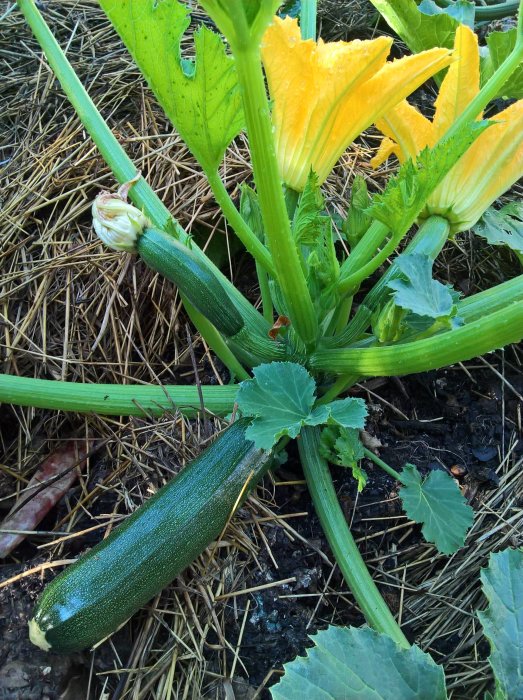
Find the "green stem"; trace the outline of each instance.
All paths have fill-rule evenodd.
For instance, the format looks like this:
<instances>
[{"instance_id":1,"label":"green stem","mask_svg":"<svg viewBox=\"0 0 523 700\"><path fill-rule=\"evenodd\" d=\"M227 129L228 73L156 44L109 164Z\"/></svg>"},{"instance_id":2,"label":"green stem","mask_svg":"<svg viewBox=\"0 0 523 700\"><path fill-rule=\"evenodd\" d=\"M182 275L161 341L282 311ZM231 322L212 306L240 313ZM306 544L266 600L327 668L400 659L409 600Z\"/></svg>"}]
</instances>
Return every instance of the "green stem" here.
<instances>
[{"instance_id":1,"label":"green stem","mask_svg":"<svg viewBox=\"0 0 523 700\"><path fill-rule=\"evenodd\" d=\"M231 379L237 378L241 380L245 380L250 378L249 374L242 365L228 346L224 339L211 322L202 314L185 300L184 301L185 309L190 319L214 353L223 363L228 369L231 375Z\"/></svg>"},{"instance_id":2,"label":"green stem","mask_svg":"<svg viewBox=\"0 0 523 700\"><path fill-rule=\"evenodd\" d=\"M340 271L339 286L345 286L345 280L355 274L365 265L371 260L385 240L389 232L389 228L379 221L375 220L360 240L352 250L349 256L342 265Z\"/></svg>"},{"instance_id":3,"label":"green stem","mask_svg":"<svg viewBox=\"0 0 523 700\"><path fill-rule=\"evenodd\" d=\"M455 121L443 137L441 141L451 139L466 124L475 120L491 101L496 98L503 86L518 67L523 59L523 0L520 0L516 43L512 51L461 114L459 118Z\"/></svg>"},{"instance_id":4,"label":"green stem","mask_svg":"<svg viewBox=\"0 0 523 700\"><path fill-rule=\"evenodd\" d=\"M379 268L395 250L401 241L403 235L394 234L379 252L367 263L361 267L358 271L338 282L338 289L340 294L344 294L351 295L355 294L362 282Z\"/></svg>"},{"instance_id":5,"label":"green stem","mask_svg":"<svg viewBox=\"0 0 523 700\"><path fill-rule=\"evenodd\" d=\"M498 310L503 309L513 302L523 303L523 275L519 275L518 277L471 296L458 302L457 307L457 316L461 318L467 323L479 319L488 314Z\"/></svg>"},{"instance_id":6,"label":"green stem","mask_svg":"<svg viewBox=\"0 0 523 700\"><path fill-rule=\"evenodd\" d=\"M358 382L360 378L358 375L347 374L339 377L337 379L327 390L316 403L319 405L328 403L334 400L343 392Z\"/></svg>"},{"instance_id":7,"label":"green stem","mask_svg":"<svg viewBox=\"0 0 523 700\"><path fill-rule=\"evenodd\" d=\"M262 303L263 315L266 321L272 326L274 322L274 311L270 289L269 280L267 274L257 262L256 265L256 269L259 285Z\"/></svg>"},{"instance_id":8,"label":"green stem","mask_svg":"<svg viewBox=\"0 0 523 700\"><path fill-rule=\"evenodd\" d=\"M120 145L87 93L36 6L33 0L19 0L18 4L47 59L63 90L84 126L116 178L122 184L134 178L137 171L136 167ZM130 190L131 200L143 210L156 227L174 235L181 243L188 243L189 237L145 180L141 178ZM217 267L209 263L222 282L230 296L234 299L240 312L252 330L263 333L268 328L262 317L247 300L221 272ZM198 255L207 257L192 240L191 249Z\"/></svg>"},{"instance_id":9,"label":"green stem","mask_svg":"<svg viewBox=\"0 0 523 700\"><path fill-rule=\"evenodd\" d=\"M322 344L326 347L341 347L346 346L359 339L369 326L374 312L385 300L389 293L388 283L401 275L397 266L394 261L385 273L368 293L362 302L353 318L344 330L338 335L331 338L325 338ZM435 260L447 241L450 230L449 222L445 218L438 216L430 216L421 226L405 250L405 253L425 255Z\"/></svg>"},{"instance_id":10,"label":"green stem","mask_svg":"<svg viewBox=\"0 0 523 700\"><path fill-rule=\"evenodd\" d=\"M509 344L519 342L523 337L523 304L516 302L456 329L444 332L429 338L395 345L365 348L319 350L310 357L309 367L315 371L322 371L340 374L352 373L362 376L395 376L427 371L470 359L498 349Z\"/></svg>"},{"instance_id":11,"label":"green stem","mask_svg":"<svg viewBox=\"0 0 523 700\"><path fill-rule=\"evenodd\" d=\"M178 410L187 417L193 417L201 411L200 399L197 386L171 386L90 384L30 378L0 374L0 402L15 405L102 415L114 415L131 416L160 415L168 411ZM217 415L225 415L233 409L238 386L233 385L201 386L205 410Z\"/></svg>"},{"instance_id":12,"label":"green stem","mask_svg":"<svg viewBox=\"0 0 523 700\"><path fill-rule=\"evenodd\" d=\"M339 567L369 625L379 632L389 635L397 644L408 649L410 645L383 599L368 570L348 526L338 501L327 462L319 455L320 433L318 428L304 427L298 440L299 450L304 473L316 512Z\"/></svg>"},{"instance_id":13,"label":"green stem","mask_svg":"<svg viewBox=\"0 0 523 700\"><path fill-rule=\"evenodd\" d=\"M363 448L363 451L366 457L392 477L404 485L406 485L405 481L399 472L398 472L391 467L371 451L366 448Z\"/></svg>"},{"instance_id":14,"label":"green stem","mask_svg":"<svg viewBox=\"0 0 523 700\"><path fill-rule=\"evenodd\" d=\"M240 240L248 251L262 268L274 278L276 273L269 251L257 237L245 221L231 199L217 171L206 171L207 178L214 195L216 201L220 207L222 212Z\"/></svg>"},{"instance_id":15,"label":"green stem","mask_svg":"<svg viewBox=\"0 0 523 700\"><path fill-rule=\"evenodd\" d=\"M490 21L512 15L514 15L517 11L519 3L518 0L507 0L507 2L494 2L487 0L488 7L482 6L476 6L475 11L475 21ZM446 7L450 7L454 4L454 0L437 0L437 4Z\"/></svg>"},{"instance_id":16,"label":"green stem","mask_svg":"<svg viewBox=\"0 0 523 700\"><path fill-rule=\"evenodd\" d=\"M301 38L305 40L310 39L316 40L316 27L317 5L317 0L302 0L301 4L300 19Z\"/></svg>"},{"instance_id":17,"label":"green stem","mask_svg":"<svg viewBox=\"0 0 523 700\"><path fill-rule=\"evenodd\" d=\"M276 271L276 277L282 292L294 329L308 347L315 345L318 331L318 326L314 308L302 268L298 250L292 236L277 164L269 107L261 65L260 51L258 47L248 46L236 50L235 55L237 73L243 97L243 103L255 180L266 237Z\"/></svg>"}]
</instances>

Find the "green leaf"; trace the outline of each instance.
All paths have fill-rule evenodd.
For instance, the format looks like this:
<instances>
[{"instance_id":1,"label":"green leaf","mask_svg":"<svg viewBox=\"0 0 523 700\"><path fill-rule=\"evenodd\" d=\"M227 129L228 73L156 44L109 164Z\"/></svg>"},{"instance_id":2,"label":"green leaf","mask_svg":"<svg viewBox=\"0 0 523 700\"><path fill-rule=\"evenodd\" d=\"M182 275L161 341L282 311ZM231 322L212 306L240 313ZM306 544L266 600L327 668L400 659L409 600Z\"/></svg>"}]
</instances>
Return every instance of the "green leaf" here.
<instances>
[{"instance_id":1,"label":"green leaf","mask_svg":"<svg viewBox=\"0 0 523 700\"><path fill-rule=\"evenodd\" d=\"M430 472L429 476L423 480L415 465L407 464L401 473L403 486L400 490L400 495L406 515L416 522L423 524L422 532L426 540L435 544L440 553L451 554L458 550L464 543L467 531L471 527L473 520L473 511L464 498L453 478L445 472L440 470Z\"/></svg>"},{"instance_id":2,"label":"green leaf","mask_svg":"<svg viewBox=\"0 0 523 700\"><path fill-rule=\"evenodd\" d=\"M499 67L508 56L514 48L517 36L517 30L515 27L505 32L498 31L490 33L487 37L487 48L488 52L481 62L481 83L484 84ZM523 98L523 62L512 74L507 81L500 89L496 97L502 97L518 99Z\"/></svg>"},{"instance_id":3,"label":"green leaf","mask_svg":"<svg viewBox=\"0 0 523 700\"><path fill-rule=\"evenodd\" d=\"M414 0L370 0L389 25L407 45L412 52L417 53L435 47L453 48L455 32L460 23L447 13L430 15L422 13Z\"/></svg>"},{"instance_id":4,"label":"green leaf","mask_svg":"<svg viewBox=\"0 0 523 700\"><path fill-rule=\"evenodd\" d=\"M389 282L388 287L394 290L393 298L397 306L410 311L419 316L427 317L434 320L443 317L450 316L455 304L448 287L437 281L432 279L432 271L433 261L428 255L412 254L403 254L396 257L396 264L404 279L398 278Z\"/></svg>"},{"instance_id":5,"label":"green leaf","mask_svg":"<svg viewBox=\"0 0 523 700\"><path fill-rule=\"evenodd\" d=\"M419 6L419 11L427 15L437 15L446 14L453 18L458 22L466 25L474 30L475 8L475 4L467 0L457 0L451 5L447 7L441 8L432 0L422 0Z\"/></svg>"},{"instance_id":6,"label":"green leaf","mask_svg":"<svg viewBox=\"0 0 523 700\"><path fill-rule=\"evenodd\" d=\"M164 110L192 152L205 169L215 169L221 160L226 148L243 127L243 116L234 60L226 54L225 47L219 36L204 26L194 33L196 61L181 58L180 41L189 24L188 8L174 0L125 0L100 0L101 5L132 55Z\"/></svg>"},{"instance_id":7,"label":"green leaf","mask_svg":"<svg viewBox=\"0 0 523 700\"><path fill-rule=\"evenodd\" d=\"M343 232L351 249L358 243L369 227L372 221L366 212L370 204L370 199L367 186L366 181L362 176L356 175L353 182L351 190L350 202L347 217L343 224Z\"/></svg>"},{"instance_id":8,"label":"green leaf","mask_svg":"<svg viewBox=\"0 0 523 700\"><path fill-rule=\"evenodd\" d=\"M255 442L257 448L270 449L284 434L295 439L304 425L314 426L326 423L363 429L366 412L365 404L362 400L349 398L314 407L316 386L315 381L303 366L289 362L274 362L261 365L253 370L254 378L241 383L237 396L238 407L242 415L255 417L246 432L247 437Z\"/></svg>"},{"instance_id":9,"label":"green leaf","mask_svg":"<svg viewBox=\"0 0 523 700\"><path fill-rule=\"evenodd\" d=\"M430 195L479 135L490 125L488 121L468 123L452 138L444 140L431 149L426 147L418 156L415 162L409 160L401 166L396 176L390 179L383 193L374 197L371 207L367 211L368 215L383 222L397 235L404 235L422 211Z\"/></svg>"},{"instance_id":10,"label":"green leaf","mask_svg":"<svg viewBox=\"0 0 523 700\"><path fill-rule=\"evenodd\" d=\"M264 241L264 231L263 220L257 194L253 189L244 183L240 184L240 212L244 220L255 234L259 240Z\"/></svg>"},{"instance_id":11,"label":"green leaf","mask_svg":"<svg viewBox=\"0 0 523 700\"><path fill-rule=\"evenodd\" d=\"M518 202L514 201L506 205L498 210L492 207L488 209L474 227L474 233L484 238L492 245L506 245L512 250L523 255L523 202Z\"/></svg>"},{"instance_id":12,"label":"green leaf","mask_svg":"<svg viewBox=\"0 0 523 700\"><path fill-rule=\"evenodd\" d=\"M363 490L367 481L367 475L365 471L359 467L359 462L365 455L363 445L359 437L359 430L351 428L344 428L336 426L329 426L324 428L321 434L320 451L321 456L333 464L350 468L353 476L357 482L359 493Z\"/></svg>"},{"instance_id":13,"label":"green leaf","mask_svg":"<svg viewBox=\"0 0 523 700\"><path fill-rule=\"evenodd\" d=\"M307 182L303 191L300 195L293 219L292 226L292 230L296 243L306 245L313 245L322 234L329 218L321 214L324 207L324 201L318 183L318 177L312 170L308 177Z\"/></svg>"},{"instance_id":14,"label":"green leaf","mask_svg":"<svg viewBox=\"0 0 523 700\"><path fill-rule=\"evenodd\" d=\"M496 681L495 700L523 699L523 549L507 549L490 555L489 566L481 571L481 580L484 593L489 602L489 607L478 615L486 636L489 640L491 647L489 662L493 670Z\"/></svg>"},{"instance_id":15,"label":"green leaf","mask_svg":"<svg viewBox=\"0 0 523 700\"><path fill-rule=\"evenodd\" d=\"M316 645L307 651L307 657L299 657L284 665L285 675L271 690L273 700L446 700L444 671L431 658L416 646L406 649L401 648L388 636L367 628L361 629L331 626L310 638Z\"/></svg>"},{"instance_id":16,"label":"green leaf","mask_svg":"<svg viewBox=\"0 0 523 700\"><path fill-rule=\"evenodd\" d=\"M301 6L301 0L287 0L278 11L278 15L283 18L287 16L293 18L297 18L300 16Z\"/></svg>"},{"instance_id":17,"label":"green leaf","mask_svg":"<svg viewBox=\"0 0 523 700\"><path fill-rule=\"evenodd\" d=\"M315 425L325 424L341 426L346 428L363 429L367 412L365 402L361 399L349 398L339 400L335 400L329 403L316 406L311 413L312 419L315 423L307 423Z\"/></svg>"},{"instance_id":18,"label":"green leaf","mask_svg":"<svg viewBox=\"0 0 523 700\"><path fill-rule=\"evenodd\" d=\"M308 177L306 185L300 196L292 222L292 231L297 244L304 247L303 253L306 258L307 280L312 297L320 310L326 310L320 297L321 291L326 287L330 287L336 280L339 274L339 264L337 259L332 231L332 222L330 217L324 214L324 201L318 182L318 176L312 170Z\"/></svg>"}]
</instances>

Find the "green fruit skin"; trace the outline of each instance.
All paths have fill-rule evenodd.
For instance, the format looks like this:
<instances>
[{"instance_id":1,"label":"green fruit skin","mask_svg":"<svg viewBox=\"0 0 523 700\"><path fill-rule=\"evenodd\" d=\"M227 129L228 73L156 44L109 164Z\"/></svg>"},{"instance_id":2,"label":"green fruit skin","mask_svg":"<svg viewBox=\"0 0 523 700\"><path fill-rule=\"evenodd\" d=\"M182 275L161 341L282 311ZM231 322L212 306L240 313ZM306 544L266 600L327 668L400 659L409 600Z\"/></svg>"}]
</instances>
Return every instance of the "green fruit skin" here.
<instances>
[{"instance_id":1,"label":"green fruit skin","mask_svg":"<svg viewBox=\"0 0 523 700\"><path fill-rule=\"evenodd\" d=\"M250 421L243 418L224 431L202 455L185 467L178 476L167 484L102 541L54 579L45 589L35 609L34 619L53 652L69 653L90 647L114 631L167 585L182 571L223 531L241 493L242 501L271 464L271 453L254 449L254 444L244 436Z\"/></svg>"},{"instance_id":2,"label":"green fruit skin","mask_svg":"<svg viewBox=\"0 0 523 700\"><path fill-rule=\"evenodd\" d=\"M174 283L196 309L201 313L226 337L233 337L244 327L244 320L234 305L221 283L207 267L186 247L164 232L148 227L138 239L136 246L137 252L146 264Z\"/></svg>"}]
</instances>

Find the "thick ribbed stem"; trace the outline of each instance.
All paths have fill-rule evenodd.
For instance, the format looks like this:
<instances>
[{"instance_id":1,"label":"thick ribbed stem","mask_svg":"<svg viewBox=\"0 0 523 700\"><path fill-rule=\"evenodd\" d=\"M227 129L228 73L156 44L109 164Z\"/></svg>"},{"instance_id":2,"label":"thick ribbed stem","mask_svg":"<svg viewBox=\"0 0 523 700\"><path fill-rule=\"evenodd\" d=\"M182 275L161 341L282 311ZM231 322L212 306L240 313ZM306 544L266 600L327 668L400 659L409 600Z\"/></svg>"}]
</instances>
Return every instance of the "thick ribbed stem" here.
<instances>
[{"instance_id":1,"label":"thick ribbed stem","mask_svg":"<svg viewBox=\"0 0 523 700\"><path fill-rule=\"evenodd\" d=\"M327 462L319 455L320 437L320 429L307 427L302 430L298 440L299 450L303 469L316 512L337 563L367 622L377 631L388 635L400 646L406 648L410 646L376 586L356 545L338 501Z\"/></svg>"},{"instance_id":2,"label":"thick ribbed stem","mask_svg":"<svg viewBox=\"0 0 523 700\"><path fill-rule=\"evenodd\" d=\"M349 373L364 376L395 376L427 371L470 359L519 341L523 338L523 304L517 301L501 309L456 329L444 332L426 339L372 348L319 350L310 357L309 366L312 370L343 374Z\"/></svg>"},{"instance_id":3,"label":"thick ribbed stem","mask_svg":"<svg viewBox=\"0 0 523 700\"><path fill-rule=\"evenodd\" d=\"M29 378L0 374L0 403L39 408L105 415L160 415L168 411L178 410L188 417L193 417L201 411L200 398L197 386L114 385L110 384L88 384ZM233 409L237 391L237 385L225 385L223 386L202 386L201 389L205 410L218 415L226 415Z\"/></svg>"},{"instance_id":4,"label":"thick ribbed stem","mask_svg":"<svg viewBox=\"0 0 523 700\"><path fill-rule=\"evenodd\" d=\"M301 4L300 19L301 36L304 40L311 39L316 40L316 28L317 6L317 0L302 0Z\"/></svg>"},{"instance_id":5,"label":"thick ribbed stem","mask_svg":"<svg viewBox=\"0 0 523 700\"><path fill-rule=\"evenodd\" d=\"M523 275L519 275L518 277L471 296L458 302L457 307L457 316L461 318L467 323L481 318L487 314L504 308L511 303L516 302L523 303Z\"/></svg>"},{"instance_id":6,"label":"thick ribbed stem","mask_svg":"<svg viewBox=\"0 0 523 700\"><path fill-rule=\"evenodd\" d=\"M276 271L277 280L280 287L295 331L307 346L312 347L316 342L318 331L318 325L313 304L307 285L299 255L290 227L276 157L269 107L262 68L259 48L255 46L236 48L235 55L237 73L243 97L243 103L255 180L264 226L265 235Z\"/></svg>"},{"instance_id":7,"label":"thick ribbed stem","mask_svg":"<svg viewBox=\"0 0 523 700\"><path fill-rule=\"evenodd\" d=\"M331 338L325 338L322 344L325 347L341 347L346 346L360 338L370 324L372 316L377 307L383 302L389 292L388 283L401 275L397 266L394 261L385 273L366 296L353 318L344 330L338 335ZM445 218L438 216L431 216L422 225L405 250L407 254L428 255L433 261L441 251L447 240L450 230L449 222Z\"/></svg>"}]
</instances>

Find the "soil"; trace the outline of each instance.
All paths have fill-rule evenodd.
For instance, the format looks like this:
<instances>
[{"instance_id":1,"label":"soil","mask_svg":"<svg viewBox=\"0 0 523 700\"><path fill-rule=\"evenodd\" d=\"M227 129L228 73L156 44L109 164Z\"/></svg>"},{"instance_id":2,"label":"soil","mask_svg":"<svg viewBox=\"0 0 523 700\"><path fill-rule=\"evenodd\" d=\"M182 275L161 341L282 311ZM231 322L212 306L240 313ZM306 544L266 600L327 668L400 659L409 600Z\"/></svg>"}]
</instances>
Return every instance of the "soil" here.
<instances>
[{"instance_id":1,"label":"soil","mask_svg":"<svg viewBox=\"0 0 523 700\"><path fill-rule=\"evenodd\" d=\"M308 635L331 624L360 626L364 622L334 563L304 485L295 447L290 447L288 460L239 511L221 541L120 630L91 653L60 656L39 651L27 639L27 623L38 595L60 567L25 576L0 590L0 700L67 700L181 698L269 699L268 687L280 677L283 665L312 645ZM369 403L368 442L396 470L409 461L425 472L441 468L453 474L476 511L475 525L464 548L452 557L439 556L401 512L397 482L367 461L368 485L360 495L348 470L332 467L340 502L375 581L409 637L445 665L452 699L480 699L491 682L487 658L489 650L473 613L484 604L479 588L479 572L493 550L521 544L521 521L513 518L523 504L521 417L522 373L520 348L510 348L481 360L422 375L368 381L353 390ZM28 326L28 345L23 337L4 371L60 379L66 301L60 294L70 281L65 272L45 266L44 251L32 246L43 229L54 247L71 266L78 325L67 329L75 355L69 369L75 380L111 381L115 380L193 382L193 368L183 353L186 320L182 316L169 320L176 299L171 286L162 287L139 265L124 275L113 259L98 258L95 273L111 281L96 288L91 261L81 246L92 246L87 211L96 186L112 187L113 179L88 143L85 161L73 149L86 138L74 121L76 143L67 130L70 112L57 84L51 79L48 93L14 76L8 119L13 123L27 112L28 94L35 114L41 114L34 142L29 139L21 179L29 179L36 158L49 163L49 179L29 187L19 203L20 217L12 215L34 259L23 259L24 269L39 264L56 276L49 286L46 335L37 322ZM2 581L51 560L75 558L102 538L105 528L77 536L50 550L36 548L52 540L75 511L73 532L80 532L108 514L126 515L198 450L206 425L181 423L178 416L117 421L0 406L0 426L0 462L0 518L9 507L17 481L5 469L28 447L37 456L56 441L89 427L110 445L92 458L84 483L76 486L37 528L42 535L30 536L0 567ZM162 140L170 128L118 44L111 43L95 2L68 2L63 21L59 3L40 3L69 52L84 83L90 85L104 65L114 86L115 104L101 100L106 84L93 82L91 94L103 103L117 134L183 224L212 234L224 228L212 206L206 185L183 145ZM439 264L438 275L468 295L519 272L511 256L463 236ZM134 329L136 275L150 295L142 317L167 319L148 349L117 350L113 317L95 355L90 350L100 328L100 319L82 315L91 295L99 293L102 310L118 279L117 310L121 327L133 329L136 342L151 336L153 323ZM39 52L22 21L13 22L14 44L23 46L20 75L40 75ZM218 360L209 360L199 341L195 347L202 383L228 379ZM11 317L28 315L37 293L29 284L13 291ZM357 166L357 154L327 183L328 197L343 189ZM252 270L234 259L237 284L255 300ZM246 175L242 149L228 155L230 183ZM177 169L173 183L171 162L148 150L156 138L162 149L168 145ZM6 126L6 158L16 157L18 143ZM417 103L430 109L434 95L418 90ZM77 504L98 485L97 496L81 509ZM25 476L38 463L18 459ZM66 193L82 186L80 205ZM37 351L47 342L44 371ZM15 132L30 133L33 117ZM40 206L38 185L51 205ZM150 129L151 140L134 137ZM67 224L60 223L61 210L67 212ZM61 244L71 236L73 248Z\"/></svg>"},{"instance_id":2,"label":"soil","mask_svg":"<svg viewBox=\"0 0 523 700\"><path fill-rule=\"evenodd\" d=\"M225 627L230 648L228 662L232 662L240 633L242 673L238 672L232 685L236 698L252 698L257 687L277 681L283 665L312 644L308 636L330 624L360 626L364 622L333 561L304 484L295 451L291 448L288 461L261 488L271 492L271 510L280 517L298 516L289 521L302 540L296 540L280 525L270 522L260 525L267 545L260 548L256 563L246 574L241 588L254 588L291 578L290 582L232 598L224 605ZM466 372L456 367L437 372L397 379L371 381L358 387L355 393L370 398L369 438L384 460L397 469L407 462L413 462L425 473L436 468L457 474L463 491L476 507L500 481L496 473L502 452L513 438L513 427L521 407L516 396L504 390L504 385L492 371L475 366ZM27 623L36 598L52 574L25 578L17 584L0 590L0 697L10 699L100 697L100 682L90 689L90 696L75 693L87 693L87 681L93 661L109 698L118 698L119 677L102 675L114 668L114 651L124 666L132 645L133 627L132 621L99 648L92 658L88 653L62 657L36 650L27 639ZM412 559L412 552L426 549L418 527L390 531L404 522L398 495L398 483L367 461L368 485L360 495L347 469L332 467L339 498L366 560L371 562L380 589L394 613L399 613L401 593L395 583L387 586L387 574ZM219 674L222 660L214 648L221 646L215 634L206 639L207 671ZM98 539L97 533L73 539L62 551L63 558L73 558ZM15 553L26 568L44 560L28 541ZM431 649L447 657L461 642L460 636L438 639ZM417 638L424 621L409 621L408 610L403 612L404 631L412 642ZM518 393L523 392L522 373L508 368L504 377ZM20 572L20 564L2 566L3 579ZM513 449L516 461L523 456L523 442L521 438ZM110 494L96 508L107 513L112 501ZM244 506L236 518L252 520L252 512ZM270 699L266 687L257 697ZM481 649L484 659L489 651L485 643ZM460 694L457 688L453 697L472 697ZM447 562L442 558L440 568Z\"/></svg>"}]
</instances>

